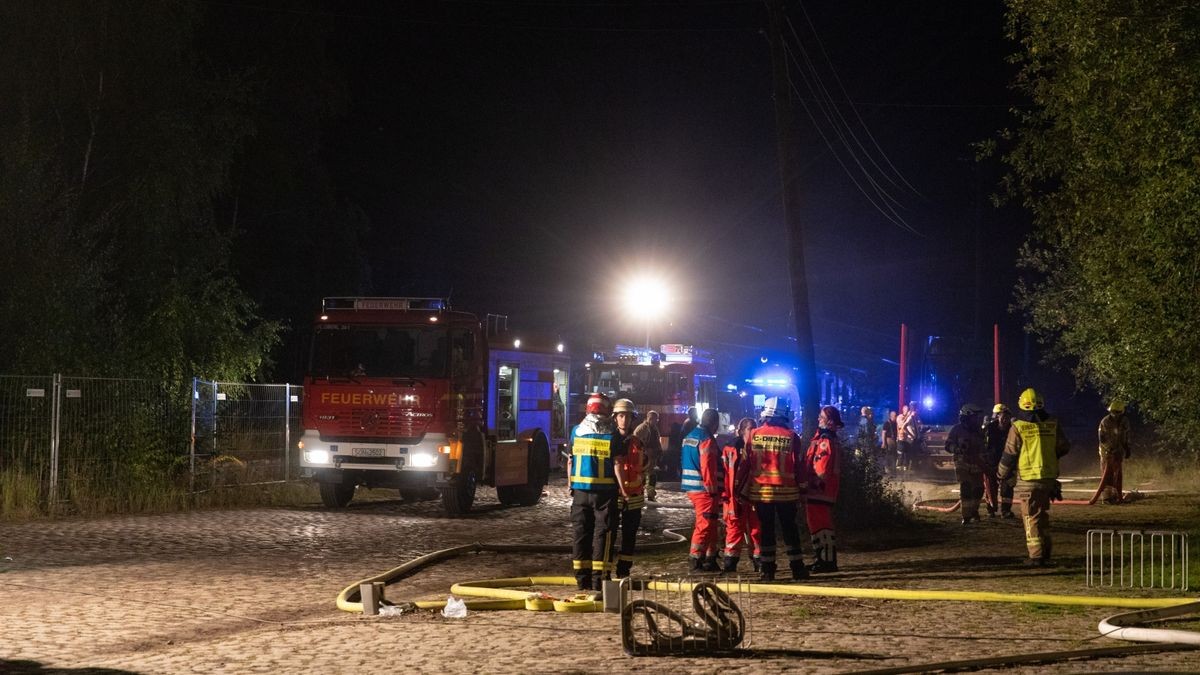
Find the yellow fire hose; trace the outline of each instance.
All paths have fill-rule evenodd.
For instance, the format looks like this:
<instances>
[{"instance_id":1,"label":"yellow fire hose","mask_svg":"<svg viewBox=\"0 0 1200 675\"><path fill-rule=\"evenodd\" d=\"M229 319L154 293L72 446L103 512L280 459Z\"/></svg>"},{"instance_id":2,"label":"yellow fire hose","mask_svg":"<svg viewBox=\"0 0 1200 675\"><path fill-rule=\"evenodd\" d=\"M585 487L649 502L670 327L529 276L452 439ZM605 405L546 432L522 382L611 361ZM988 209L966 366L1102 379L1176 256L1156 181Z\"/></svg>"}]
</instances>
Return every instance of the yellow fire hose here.
<instances>
[{"instance_id":1,"label":"yellow fire hose","mask_svg":"<svg viewBox=\"0 0 1200 675\"><path fill-rule=\"evenodd\" d=\"M923 601L999 602L1148 609L1164 608L1195 602L1193 598L1130 598L1043 594L1003 593L979 591L917 590L822 586L806 584L773 584L751 583L741 585L742 592L773 594ZM559 600L542 593L514 590L521 587L550 586L573 586L577 581L572 577L556 576L495 579L455 583L450 589L452 594L477 598L466 602L468 609L481 610L600 611L601 603L579 597ZM359 598L359 585L374 582L392 583L426 566L459 555L486 551L512 553L566 553L569 547L552 545L486 544L478 542L429 553L384 573L348 585L337 597L337 607L343 611L362 612L362 604ZM691 590L693 583L655 581L648 584L647 589L671 591ZM417 609L441 609L446 602L438 600L410 603ZM737 584L718 583L723 590L737 589ZM678 542L664 542L644 548L672 545ZM669 533L682 539L681 534Z\"/></svg>"}]
</instances>

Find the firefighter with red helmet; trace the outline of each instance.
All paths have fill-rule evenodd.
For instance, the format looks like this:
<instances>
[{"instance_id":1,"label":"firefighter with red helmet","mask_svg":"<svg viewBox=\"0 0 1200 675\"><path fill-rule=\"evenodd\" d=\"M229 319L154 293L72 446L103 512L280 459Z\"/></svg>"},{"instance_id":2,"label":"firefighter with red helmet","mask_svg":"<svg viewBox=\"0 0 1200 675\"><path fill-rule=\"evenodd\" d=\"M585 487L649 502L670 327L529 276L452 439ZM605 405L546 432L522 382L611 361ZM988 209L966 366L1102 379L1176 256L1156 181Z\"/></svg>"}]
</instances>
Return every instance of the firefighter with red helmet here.
<instances>
[{"instance_id":1,"label":"firefighter with red helmet","mask_svg":"<svg viewBox=\"0 0 1200 675\"><path fill-rule=\"evenodd\" d=\"M681 490L686 493L694 507L695 520L689 557L692 571L720 571L716 558L719 548L719 521L724 480L720 449L715 438L719 425L719 417L716 410L710 408L705 410L698 425L683 438L681 453Z\"/></svg>"},{"instance_id":2,"label":"firefighter with red helmet","mask_svg":"<svg viewBox=\"0 0 1200 675\"><path fill-rule=\"evenodd\" d=\"M755 571L759 571L761 562L761 528L753 506L745 497L739 494L736 488L736 479L741 465L745 459L749 437L755 426L754 421L748 417L738 421L736 437L722 451L725 480L723 497L724 505L723 518L726 530L723 573L736 573L743 544L748 541L752 550L752 563Z\"/></svg>"},{"instance_id":3,"label":"firefighter with red helmet","mask_svg":"<svg viewBox=\"0 0 1200 675\"><path fill-rule=\"evenodd\" d=\"M837 497L840 479L838 430L844 427L837 407L827 405L821 408L817 422L818 427L811 440L804 458L804 474L808 485L806 497L806 518L816 559L809 570L818 573L838 571L833 512Z\"/></svg>"},{"instance_id":4,"label":"firefighter with red helmet","mask_svg":"<svg viewBox=\"0 0 1200 675\"><path fill-rule=\"evenodd\" d=\"M572 498L571 515L573 534L573 569L579 590L601 590L603 581L612 570L611 549L617 523L617 498L624 495L625 483L620 460L625 453L626 443L613 426L610 399L602 393L593 393L588 399L585 418L571 430L570 439L571 456L568 462L568 475Z\"/></svg>"},{"instance_id":5,"label":"firefighter with red helmet","mask_svg":"<svg viewBox=\"0 0 1200 675\"><path fill-rule=\"evenodd\" d=\"M629 576L634 560L636 537L645 503L644 484L647 473L648 457L642 441L634 432L637 413L634 403L629 399L619 399L613 405L613 418L616 430L626 443L626 453L615 459L615 466L622 476L622 489L617 501L619 540L619 548L616 558L615 576L621 578Z\"/></svg>"},{"instance_id":6,"label":"firefighter with red helmet","mask_svg":"<svg viewBox=\"0 0 1200 675\"><path fill-rule=\"evenodd\" d=\"M745 459L739 468L738 491L753 504L761 529L761 581L774 582L777 569L776 556L776 522L781 527L793 580L806 579L809 575L803 562L799 531L796 520L796 511L804 484L801 478L802 464L801 441L792 429L790 403L786 398L772 397L766 400L760 415L761 424L750 435Z\"/></svg>"}]
</instances>

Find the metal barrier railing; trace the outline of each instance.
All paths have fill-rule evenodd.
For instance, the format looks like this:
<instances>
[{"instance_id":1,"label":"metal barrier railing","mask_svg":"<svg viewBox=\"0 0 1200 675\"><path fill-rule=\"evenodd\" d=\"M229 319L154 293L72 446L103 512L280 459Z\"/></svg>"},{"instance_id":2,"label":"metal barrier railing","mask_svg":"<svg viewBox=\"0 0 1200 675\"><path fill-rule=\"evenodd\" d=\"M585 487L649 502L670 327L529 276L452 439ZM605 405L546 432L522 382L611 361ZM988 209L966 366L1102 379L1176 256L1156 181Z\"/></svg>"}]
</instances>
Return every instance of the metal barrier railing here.
<instances>
[{"instance_id":1,"label":"metal barrier railing","mask_svg":"<svg viewBox=\"0 0 1200 675\"><path fill-rule=\"evenodd\" d=\"M750 582L739 577L656 577L622 579L620 583L621 631L622 643L626 653L635 656L702 654L750 648L753 640L753 605L750 594Z\"/></svg>"},{"instance_id":2,"label":"metal barrier railing","mask_svg":"<svg viewBox=\"0 0 1200 675\"><path fill-rule=\"evenodd\" d=\"M1160 531L1093 529L1087 531L1086 548L1087 586L1175 589L1187 591L1189 567L1188 540L1186 533L1177 531Z\"/></svg>"}]
</instances>

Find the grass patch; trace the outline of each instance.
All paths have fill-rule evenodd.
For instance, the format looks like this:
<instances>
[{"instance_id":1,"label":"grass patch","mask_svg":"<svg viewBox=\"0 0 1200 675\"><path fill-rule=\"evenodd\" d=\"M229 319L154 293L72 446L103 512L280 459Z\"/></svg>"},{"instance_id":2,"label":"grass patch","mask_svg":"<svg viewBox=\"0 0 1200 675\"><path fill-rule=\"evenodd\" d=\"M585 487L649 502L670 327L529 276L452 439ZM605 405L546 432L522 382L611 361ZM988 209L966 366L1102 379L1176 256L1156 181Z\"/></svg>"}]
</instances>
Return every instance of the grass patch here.
<instances>
[{"instance_id":1,"label":"grass patch","mask_svg":"<svg viewBox=\"0 0 1200 675\"><path fill-rule=\"evenodd\" d=\"M1185 491L1194 490L1196 485L1200 485L1200 461L1195 457L1169 457L1161 455L1148 455L1140 456L1136 454L1123 464L1125 490L1137 489Z\"/></svg>"},{"instance_id":2,"label":"grass patch","mask_svg":"<svg viewBox=\"0 0 1200 675\"><path fill-rule=\"evenodd\" d=\"M15 468L0 471L0 518L7 519L26 519L38 515L40 498L41 484L39 477Z\"/></svg>"}]
</instances>

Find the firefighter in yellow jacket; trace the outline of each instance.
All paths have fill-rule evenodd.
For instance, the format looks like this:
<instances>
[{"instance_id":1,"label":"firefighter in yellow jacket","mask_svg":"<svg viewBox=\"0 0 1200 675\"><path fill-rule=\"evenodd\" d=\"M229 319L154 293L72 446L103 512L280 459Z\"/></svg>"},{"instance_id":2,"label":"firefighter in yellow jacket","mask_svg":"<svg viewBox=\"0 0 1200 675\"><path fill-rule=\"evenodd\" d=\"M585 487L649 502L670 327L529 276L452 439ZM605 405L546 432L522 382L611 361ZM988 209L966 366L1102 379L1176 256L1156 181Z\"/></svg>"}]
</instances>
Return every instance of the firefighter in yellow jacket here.
<instances>
[{"instance_id":1,"label":"firefighter in yellow jacket","mask_svg":"<svg viewBox=\"0 0 1200 675\"><path fill-rule=\"evenodd\" d=\"M1043 397L1031 388L1022 392L1018 401L1019 412L1012 423L998 470L1000 480L1016 481L1014 496L1022 507L1028 557L1026 564L1032 566L1045 566L1049 564L1051 553L1051 540L1049 532L1049 512L1051 501L1062 499L1061 486L1057 479L1059 475L1059 458L1069 453L1070 446L1059 421L1044 411Z\"/></svg>"}]
</instances>

